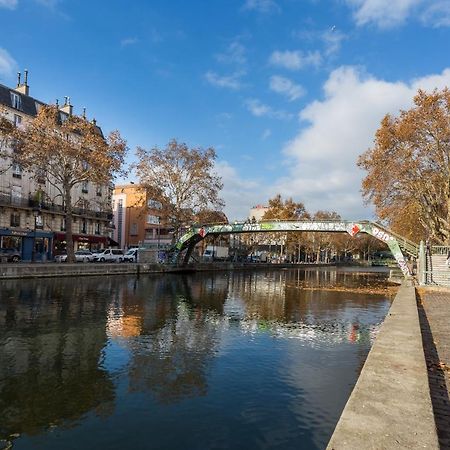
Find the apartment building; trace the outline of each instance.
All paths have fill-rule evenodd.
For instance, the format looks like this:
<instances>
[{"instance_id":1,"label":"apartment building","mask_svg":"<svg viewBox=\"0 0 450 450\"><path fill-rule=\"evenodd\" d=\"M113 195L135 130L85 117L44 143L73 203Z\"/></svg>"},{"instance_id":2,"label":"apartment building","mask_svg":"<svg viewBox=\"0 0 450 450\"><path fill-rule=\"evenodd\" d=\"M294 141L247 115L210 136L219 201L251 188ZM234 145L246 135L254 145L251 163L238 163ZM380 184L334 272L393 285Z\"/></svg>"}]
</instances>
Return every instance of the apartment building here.
<instances>
[{"instance_id":1,"label":"apartment building","mask_svg":"<svg viewBox=\"0 0 450 450\"><path fill-rule=\"evenodd\" d=\"M62 197L56 188L49 183L45 176L23 170L18 164L14 163L12 148L1 148L3 155L0 155L0 248L13 248L21 252L21 260L51 260L55 254L62 252L65 248L65 209ZM112 233L112 211L111 206L112 186L87 182L73 188L72 195L74 202L73 235L75 250L82 248L97 249L110 245ZM45 103L30 96L28 81L28 74L26 70L23 84L19 73L17 85L14 89L0 84L0 114L18 126L25 125L37 115L39 110ZM72 114L73 108L68 97L60 109L61 120Z\"/></svg>"},{"instance_id":2,"label":"apartment building","mask_svg":"<svg viewBox=\"0 0 450 450\"><path fill-rule=\"evenodd\" d=\"M154 200L148 198L146 194L138 184L130 183L131 184L117 185L114 190L112 199L114 222L114 233L113 237L121 248L140 247L165 249L171 245L173 236L171 230L161 212L161 204Z\"/></svg>"},{"instance_id":3,"label":"apartment building","mask_svg":"<svg viewBox=\"0 0 450 450\"><path fill-rule=\"evenodd\" d=\"M259 204L257 205L252 207L249 212L248 219L252 221L260 222L262 219L264 215L268 210L268 206L267 206Z\"/></svg>"}]
</instances>

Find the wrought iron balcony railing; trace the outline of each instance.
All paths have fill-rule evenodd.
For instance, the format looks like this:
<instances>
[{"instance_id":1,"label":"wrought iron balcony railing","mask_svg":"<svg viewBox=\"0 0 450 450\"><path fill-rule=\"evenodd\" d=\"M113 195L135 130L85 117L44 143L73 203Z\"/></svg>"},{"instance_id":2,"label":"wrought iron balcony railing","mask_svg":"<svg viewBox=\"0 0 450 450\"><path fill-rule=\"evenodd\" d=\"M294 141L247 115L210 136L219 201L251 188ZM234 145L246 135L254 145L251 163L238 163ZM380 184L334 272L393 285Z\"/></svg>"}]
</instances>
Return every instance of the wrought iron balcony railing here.
<instances>
[{"instance_id":1,"label":"wrought iron balcony railing","mask_svg":"<svg viewBox=\"0 0 450 450\"><path fill-rule=\"evenodd\" d=\"M0 194L0 206L4 206L16 208L29 209L38 209L44 212L65 214L65 209L63 205L53 204L55 203L42 202L33 199L21 197L15 197L8 195ZM112 220L113 216L112 212L102 211L95 211L83 208L73 207L73 215L95 219Z\"/></svg>"}]
</instances>

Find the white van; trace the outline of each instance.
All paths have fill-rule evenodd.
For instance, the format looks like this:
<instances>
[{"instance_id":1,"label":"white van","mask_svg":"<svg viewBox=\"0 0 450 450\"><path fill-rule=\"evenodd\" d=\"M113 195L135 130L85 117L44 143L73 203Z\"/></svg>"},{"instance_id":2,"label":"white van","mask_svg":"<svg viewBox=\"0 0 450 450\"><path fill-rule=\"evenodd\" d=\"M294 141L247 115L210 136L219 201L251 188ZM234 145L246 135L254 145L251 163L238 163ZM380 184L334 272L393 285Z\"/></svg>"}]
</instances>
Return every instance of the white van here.
<instances>
[{"instance_id":1,"label":"white van","mask_svg":"<svg viewBox=\"0 0 450 450\"><path fill-rule=\"evenodd\" d=\"M138 250L140 249L136 248L130 248L124 255L124 262L137 262Z\"/></svg>"},{"instance_id":2,"label":"white van","mask_svg":"<svg viewBox=\"0 0 450 450\"><path fill-rule=\"evenodd\" d=\"M105 249L104 251L100 253L94 254L94 262L118 262L120 263L124 261L124 254L123 250L119 249Z\"/></svg>"}]
</instances>

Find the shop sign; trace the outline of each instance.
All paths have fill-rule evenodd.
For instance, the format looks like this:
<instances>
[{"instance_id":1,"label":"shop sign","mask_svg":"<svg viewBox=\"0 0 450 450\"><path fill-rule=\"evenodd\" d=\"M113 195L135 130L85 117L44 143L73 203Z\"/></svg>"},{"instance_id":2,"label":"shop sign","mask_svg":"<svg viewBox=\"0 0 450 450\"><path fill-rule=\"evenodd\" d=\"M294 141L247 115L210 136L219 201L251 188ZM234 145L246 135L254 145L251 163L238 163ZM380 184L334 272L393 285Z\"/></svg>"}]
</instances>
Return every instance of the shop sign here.
<instances>
[{"instance_id":1,"label":"shop sign","mask_svg":"<svg viewBox=\"0 0 450 450\"><path fill-rule=\"evenodd\" d=\"M11 230L11 235L16 236L28 236L28 233L24 231L21 231Z\"/></svg>"}]
</instances>

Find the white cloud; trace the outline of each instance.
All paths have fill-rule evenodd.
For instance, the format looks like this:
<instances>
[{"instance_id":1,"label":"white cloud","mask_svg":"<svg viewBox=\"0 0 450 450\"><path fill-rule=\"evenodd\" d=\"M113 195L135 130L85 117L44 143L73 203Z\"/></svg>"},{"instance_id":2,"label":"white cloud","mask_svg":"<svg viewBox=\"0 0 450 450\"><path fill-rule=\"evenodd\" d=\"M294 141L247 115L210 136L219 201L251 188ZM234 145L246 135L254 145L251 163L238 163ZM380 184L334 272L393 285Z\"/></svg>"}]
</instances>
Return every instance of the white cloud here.
<instances>
[{"instance_id":1,"label":"white cloud","mask_svg":"<svg viewBox=\"0 0 450 450\"><path fill-rule=\"evenodd\" d=\"M289 99L289 101L293 101L305 95L305 91L302 86L293 82L289 79L281 76L272 76L270 79L270 89L273 91L283 95Z\"/></svg>"},{"instance_id":2,"label":"white cloud","mask_svg":"<svg viewBox=\"0 0 450 450\"><path fill-rule=\"evenodd\" d=\"M16 8L18 4L18 0L0 0L0 8L4 8L13 10L14 9Z\"/></svg>"},{"instance_id":3,"label":"white cloud","mask_svg":"<svg viewBox=\"0 0 450 450\"><path fill-rule=\"evenodd\" d=\"M346 39L346 35L341 32L335 28L324 31L321 35L321 38L325 46L325 50L324 52L326 56L330 56L339 52L341 47L342 41Z\"/></svg>"},{"instance_id":4,"label":"white cloud","mask_svg":"<svg viewBox=\"0 0 450 450\"><path fill-rule=\"evenodd\" d=\"M225 161L220 161L215 164L216 171L222 178L224 186L221 195L226 204L225 212L229 220L234 220L247 219L249 211L252 205L262 201L265 197L261 190L261 183L257 180L253 180L246 178L241 178L235 168Z\"/></svg>"},{"instance_id":5,"label":"white cloud","mask_svg":"<svg viewBox=\"0 0 450 450\"><path fill-rule=\"evenodd\" d=\"M124 47L128 46L133 45L139 42L139 39L135 37L129 37L122 39L120 43L121 47Z\"/></svg>"},{"instance_id":6,"label":"white cloud","mask_svg":"<svg viewBox=\"0 0 450 450\"><path fill-rule=\"evenodd\" d=\"M312 52L304 53L300 51L274 51L269 58L269 62L273 65L286 68L292 70L296 70L304 68L308 66L314 66L316 67L320 65L322 61L321 53L317 51Z\"/></svg>"},{"instance_id":7,"label":"white cloud","mask_svg":"<svg viewBox=\"0 0 450 450\"><path fill-rule=\"evenodd\" d=\"M422 15L422 21L427 25L431 26L435 28L442 27L446 27L450 26L450 2L447 0L441 0L443 1L438 1L431 4L424 11Z\"/></svg>"},{"instance_id":8,"label":"white cloud","mask_svg":"<svg viewBox=\"0 0 450 450\"><path fill-rule=\"evenodd\" d=\"M268 105L264 104L258 99L248 99L245 101L245 105L252 115L258 117L262 117L264 116L279 119L291 119L292 115L284 111L279 110L275 110Z\"/></svg>"},{"instance_id":9,"label":"white cloud","mask_svg":"<svg viewBox=\"0 0 450 450\"><path fill-rule=\"evenodd\" d=\"M331 73L324 86L324 100L311 102L300 113L300 118L305 124L296 137L285 146L284 153L289 159L289 169L286 176L279 179L272 188L271 195L278 192L285 196L291 196L304 202L308 209L312 211L322 209L335 210L348 219L366 218L370 214L363 204L360 192L361 180L364 174L356 166L356 161L359 155L372 145L375 132L379 126L381 120L386 113L398 114L398 110L409 108L412 104L412 100L418 88L429 90L450 85L450 68L441 73L413 80L408 83L402 82L388 82L365 75L355 67L341 67Z\"/></svg>"},{"instance_id":10,"label":"white cloud","mask_svg":"<svg viewBox=\"0 0 450 450\"><path fill-rule=\"evenodd\" d=\"M270 129L265 129L262 134L261 137L262 140L264 140L268 139L271 135L272 133Z\"/></svg>"},{"instance_id":11,"label":"white cloud","mask_svg":"<svg viewBox=\"0 0 450 450\"><path fill-rule=\"evenodd\" d=\"M347 2L354 10L354 18L357 24L360 25L374 24L382 28L392 27L403 23L421 3L423 3L425 0L347 0ZM435 0L427 0L429 2L435 2Z\"/></svg>"},{"instance_id":12,"label":"white cloud","mask_svg":"<svg viewBox=\"0 0 450 450\"><path fill-rule=\"evenodd\" d=\"M16 69L17 67L17 63L5 49L0 48L0 75L7 77L11 76Z\"/></svg>"},{"instance_id":13,"label":"white cloud","mask_svg":"<svg viewBox=\"0 0 450 450\"><path fill-rule=\"evenodd\" d=\"M233 41L228 47L224 53L218 54L216 56L217 61L223 63L240 65L244 65L246 62L246 54L245 56L246 51L244 46L238 41Z\"/></svg>"},{"instance_id":14,"label":"white cloud","mask_svg":"<svg viewBox=\"0 0 450 450\"><path fill-rule=\"evenodd\" d=\"M205 79L212 85L218 87L225 88L233 90L238 90L242 88L243 84L241 78L245 75L245 71L239 71L235 72L231 75L221 76L215 72L209 70L205 75Z\"/></svg>"},{"instance_id":15,"label":"white cloud","mask_svg":"<svg viewBox=\"0 0 450 450\"><path fill-rule=\"evenodd\" d=\"M246 0L242 8L245 10L255 11L259 13L266 14L276 12L280 12L281 10L277 3L273 0Z\"/></svg>"}]
</instances>

